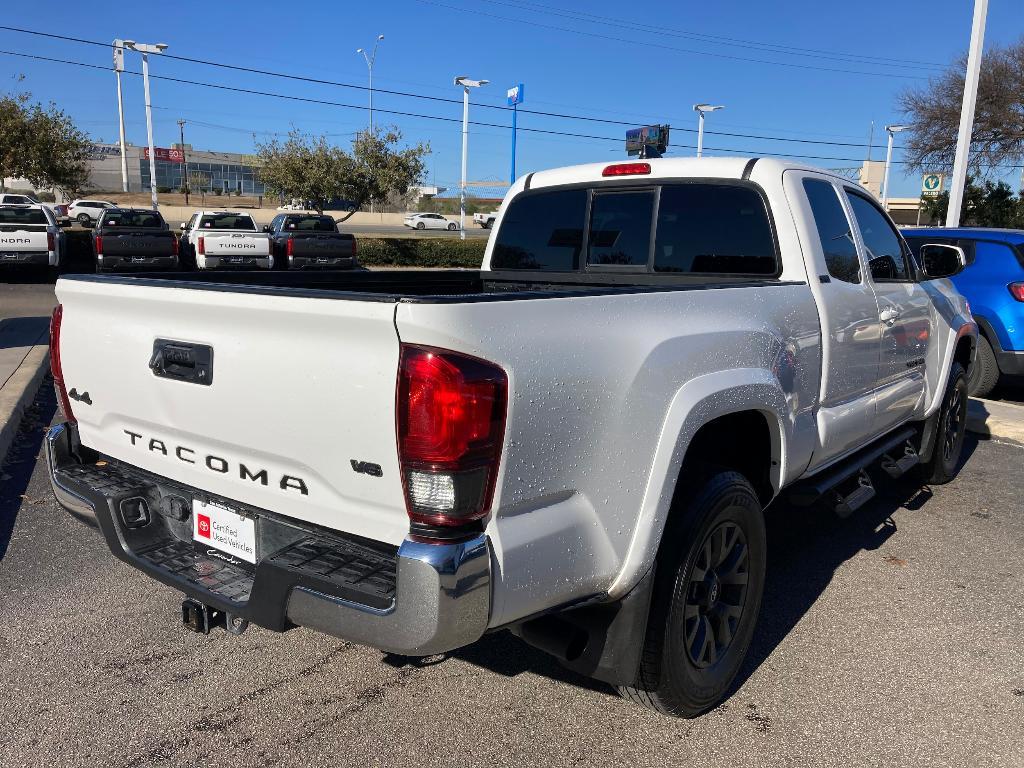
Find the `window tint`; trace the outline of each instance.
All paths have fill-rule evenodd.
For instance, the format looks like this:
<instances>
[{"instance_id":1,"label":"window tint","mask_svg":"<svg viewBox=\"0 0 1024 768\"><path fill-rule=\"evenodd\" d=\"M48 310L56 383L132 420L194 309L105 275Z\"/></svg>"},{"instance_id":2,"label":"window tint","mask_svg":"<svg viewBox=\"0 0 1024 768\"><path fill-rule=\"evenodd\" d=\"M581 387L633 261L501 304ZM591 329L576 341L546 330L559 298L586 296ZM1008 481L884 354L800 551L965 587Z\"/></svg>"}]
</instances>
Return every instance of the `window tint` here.
<instances>
[{"instance_id":1,"label":"window tint","mask_svg":"<svg viewBox=\"0 0 1024 768\"><path fill-rule=\"evenodd\" d=\"M199 223L199 229L220 229L250 231L256 231L255 225L252 219L249 215L243 215L226 213L222 214L204 215Z\"/></svg>"},{"instance_id":2,"label":"window tint","mask_svg":"<svg viewBox=\"0 0 1024 768\"><path fill-rule=\"evenodd\" d=\"M774 274L777 270L774 242L766 208L760 195L750 188L728 185L682 184L663 186L659 204L654 266L655 271L690 273L747 274Z\"/></svg>"},{"instance_id":3,"label":"window tint","mask_svg":"<svg viewBox=\"0 0 1024 768\"><path fill-rule=\"evenodd\" d=\"M120 211L114 210L103 213L102 226L144 228L163 228L164 224L161 214L151 211Z\"/></svg>"},{"instance_id":4,"label":"window tint","mask_svg":"<svg viewBox=\"0 0 1024 768\"><path fill-rule=\"evenodd\" d=\"M521 195L513 200L506 211L496 238L491 261L491 268L571 271L577 269L582 244L587 196L586 189L571 189Z\"/></svg>"},{"instance_id":5,"label":"window tint","mask_svg":"<svg viewBox=\"0 0 1024 768\"><path fill-rule=\"evenodd\" d=\"M284 229L291 231L306 231L329 232L336 232L337 228L333 219L326 216L295 216L287 218Z\"/></svg>"},{"instance_id":6,"label":"window tint","mask_svg":"<svg viewBox=\"0 0 1024 768\"><path fill-rule=\"evenodd\" d=\"M866 249L866 255L873 280L906 280L910 278L901 240L884 215L869 201L860 195L847 191Z\"/></svg>"},{"instance_id":7,"label":"window tint","mask_svg":"<svg viewBox=\"0 0 1024 768\"><path fill-rule=\"evenodd\" d=\"M633 265L646 266L649 254L654 195L652 190L632 192L594 193L591 206L590 232L588 242L588 263L594 265Z\"/></svg>"},{"instance_id":8,"label":"window tint","mask_svg":"<svg viewBox=\"0 0 1024 768\"><path fill-rule=\"evenodd\" d=\"M7 225L47 225L48 221L42 209L34 208L10 208L4 207L0 209L0 224Z\"/></svg>"},{"instance_id":9,"label":"window tint","mask_svg":"<svg viewBox=\"0 0 1024 768\"><path fill-rule=\"evenodd\" d=\"M811 209L829 275L839 280L850 283L861 283L860 265L851 228L845 212L832 184L819 179L804 179L803 184Z\"/></svg>"}]
</instances>

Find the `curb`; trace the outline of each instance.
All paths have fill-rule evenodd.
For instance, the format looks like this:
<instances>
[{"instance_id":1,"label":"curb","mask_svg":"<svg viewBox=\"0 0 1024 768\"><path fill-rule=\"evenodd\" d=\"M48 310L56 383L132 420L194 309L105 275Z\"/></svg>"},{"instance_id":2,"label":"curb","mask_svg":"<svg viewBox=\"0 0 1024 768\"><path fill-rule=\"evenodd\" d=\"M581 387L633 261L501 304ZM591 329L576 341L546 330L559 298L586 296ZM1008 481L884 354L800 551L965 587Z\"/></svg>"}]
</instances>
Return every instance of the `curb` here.
<instances>
[{"instance_id":1,"label":"curb","mask_svg":"<svg viewBox=\"0 0 1024 768\"><path fill-rule=\"evenodd\" d=\"M49 351L48 344L33 346L10 378L0 391L0 465L2 465L7 453L17 433L24 412L33 401L43 378L49 367Z\"/></svg>"},{"instance_id":2,"label":"curb","mask_svg":"<svg viewBox=\"0 0 1024 768\"><path fill-rule=\"evenodd\" d=\"M969 402L967 424L968 430L986 438L1003 440L1024 446L1024 406L995 401L971 398Z\"/></svg>"}]
</instances>

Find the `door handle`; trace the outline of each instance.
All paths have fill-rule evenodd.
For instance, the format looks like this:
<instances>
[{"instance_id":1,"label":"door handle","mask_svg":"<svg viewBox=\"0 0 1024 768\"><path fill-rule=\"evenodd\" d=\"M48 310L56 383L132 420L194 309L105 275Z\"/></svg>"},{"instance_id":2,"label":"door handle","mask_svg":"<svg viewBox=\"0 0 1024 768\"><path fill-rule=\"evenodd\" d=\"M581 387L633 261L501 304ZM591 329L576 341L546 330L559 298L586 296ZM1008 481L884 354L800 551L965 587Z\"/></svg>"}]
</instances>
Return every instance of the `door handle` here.
<instances>
[{"instance_id":1,"label":"door handle","mask_svg":"<svg viewBox=\"0 0 1024 768\"><path fill-rule=\"evenodd\" d=\"M891 308L886 308L879 315L881 321L889 325L893 325L900 316L900 312L898 310Z\"/></svg>"}]
</instances>

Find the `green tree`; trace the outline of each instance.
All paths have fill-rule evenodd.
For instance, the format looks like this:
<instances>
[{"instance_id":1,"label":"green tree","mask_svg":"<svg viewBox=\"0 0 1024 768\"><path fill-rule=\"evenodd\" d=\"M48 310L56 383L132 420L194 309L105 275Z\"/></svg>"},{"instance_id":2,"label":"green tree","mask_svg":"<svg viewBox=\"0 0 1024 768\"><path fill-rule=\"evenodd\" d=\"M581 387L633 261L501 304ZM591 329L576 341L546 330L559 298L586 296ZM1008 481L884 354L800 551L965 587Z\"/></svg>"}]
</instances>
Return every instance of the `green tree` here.
<instances>
[{"instance_id":1,"label":"green tree","mask_svg":"<svg viewBox=\"0 0 1024 768\"><path fill-rule=\"evenodd\" d=\"M1015 196L1009 185L1002 181L996 182L987 181L977 184L970 179L965 187L962 220L962 226L1024 228L1024 191ZM923 218L933 223L944 221L949 204L949 192L944 192L936 197L922 198L922 210Z\"/></svg>"},{"instance_id":2,"label":"green tree","mask_svg":"<svg viewBox=\"0 0 1024 768\"><path fill-rule=\"evenodd\" d=\"M65 193L73 193L83 188L88 180L88 159L90 148L88 137L74 125L69 116L52 103L45 107L38 103L32 103L30 93L0 96L0 185L5 177L26 178L35 188L53 188Z\"/></svg>"},{"instance_id":3,"label":"green tree","mask_svg":"<svg viewBox=\"0 0 1024 768\"><path fill-rule=\"evenodd\" d=\"M257 147L261 178L268 190L288 197L311 201L318 212L322 212L324 204L334 198L343 198L355 204L343 221L372 200L382 200L394 195L403 195L422 178L425 168L423 158L429 151L429 147L420 143L412 147L398 148L402 136L396 127L360 132L353 143L351 153L329 143L324 136L312 137L293 130L284 142L274 139Z\"/></svg>"},{"instance_id":4,"label":"green tree","mask_svg":"<svg viewBox=\"0 0 1024 768\"><path fill-rule=\"evenodd\" d=\"M971 140L969 165L974 173L989 173L998 166L1018 162L1024 158L1024 38L1004 48L992 47L986 50L982 59L975 118ZM966 56L962 56L945 72L922 86L910 88L901 94L899 104L912 127L904 146L904 157L910 169L925 172L951 169L954 159L965 80Z\"/></svg>"}]
</instances>

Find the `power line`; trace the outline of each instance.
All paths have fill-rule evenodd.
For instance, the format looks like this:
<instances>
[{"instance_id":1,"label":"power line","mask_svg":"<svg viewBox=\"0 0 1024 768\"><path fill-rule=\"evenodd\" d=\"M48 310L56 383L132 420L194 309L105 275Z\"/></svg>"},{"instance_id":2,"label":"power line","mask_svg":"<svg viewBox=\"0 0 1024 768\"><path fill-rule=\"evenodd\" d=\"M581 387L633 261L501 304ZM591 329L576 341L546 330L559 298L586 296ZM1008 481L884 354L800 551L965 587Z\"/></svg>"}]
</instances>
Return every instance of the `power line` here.
<instances>
[{"instance_id":1,"label":"power line","mask_svg":"<svg viewBox=\"0 0 1024 768\"><path fill-rule=\"evenodd\" d=\"M576 21L620 28L624 27L644 33L681 38L720 45L725 45L783 55L810 57L873 66L896 66L920 69L943 70L947 65L939 63L897 59L838 51L791 46L741 39L645 24L632 20L602 16L573 9L562 8L523 0L483 0L492 4L527 11L538 11Z\"/></svg>"},{"instance_id":2,"label":"power line","mask_svg":"<svg viewBox=\"0 0 1024 768\"><path fill-rule=\"evenodd\" d=\"M164 58L265 76L269 76L321 85L327 85L367 91L367 86L320 79L180 56L164 53ZM706 135L828 146L861 147L864 143L804 139L708 130ZM560 119L569 119L602 124L635 127L638 122L581 115L522 109L518 113ZM65 41L109 48L110 44L97 41L1 25L0 30L10 31ZM376 88L374 92L403 97L452 104L461 106L462 100ZM509 107L480 103L480 107L507 112L511 111ZM696 133L696 129L685 127L671 127L675 132Z\"/></svg>"},{"instance_id":3,"label":"power line","mask_svg":"<svg viewBox=\"0 0 1024 768\"><path fill-rule=\"evenodd\" d=\"M232 92L269 97L298 102L352 109L364 110L365 106L246 88L153 74L149 78L165 81ZM709 151L731 152L740 154L802 159L825 160L845 162L860 162L855 158L766 152L717 147L707 147ZM108 68L104 66L0 49L0 54L74 66L107 72ZM527 127L519 127L520 131L542 134L622 143L622 138ZM394 110L379 109L381 113L404 117L433 120L451 123L462 123L459 118L441 116ZM470 120L472 125L485 127L507 129L505 125ZM691 145L671 144L674 149L693 149ZM140 76L139 72L125 70L124 74Z\"/></svg>"},{"instance_id":4,"label":"power line","mask_svg":"<svg viewBox=\"0 0 1024 768\"><path fill-rule=\"evenodd\" d=\"M682 48L654 42L644 42L572 28L554 25L492 13L475 8L468 8L450 5L434 0L416 0L421 3L469 14L480 15L504 21L529 25L540 28L633 45L641 45L680 53L721 58L729 60L786 67L799 69L890 78L895 77L907 79L927 79L920 75L902 74L843 69L746 57L714 51L705 51Z\"/></svg>"}]
</instances>

